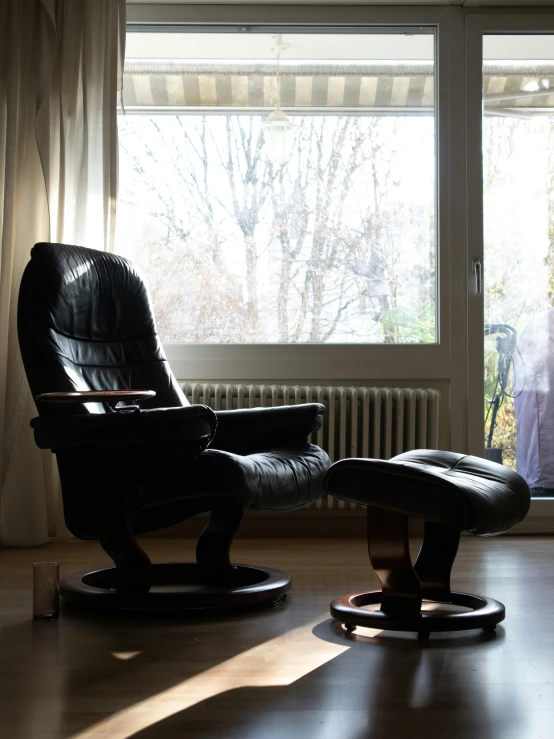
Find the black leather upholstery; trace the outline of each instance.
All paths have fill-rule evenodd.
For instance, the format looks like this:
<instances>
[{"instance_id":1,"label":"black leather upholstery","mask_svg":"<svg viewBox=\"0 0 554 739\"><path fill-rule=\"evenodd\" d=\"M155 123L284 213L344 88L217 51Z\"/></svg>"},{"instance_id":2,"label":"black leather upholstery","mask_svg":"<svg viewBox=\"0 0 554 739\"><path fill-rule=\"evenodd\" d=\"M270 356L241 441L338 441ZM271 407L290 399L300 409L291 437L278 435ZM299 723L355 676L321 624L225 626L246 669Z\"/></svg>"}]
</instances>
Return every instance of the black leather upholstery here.
<instances>
[{"instance_id":1,"label":"black leather upholstery","mask_svg":"<svg viewBox=\"0 0 554 739\"><path fill-rule=\"evenodd\" d=\"M40 243L31 250L31 261L24 272L19 293L18 326L19 342L27 376L33 395L47 392L85 390L155 389L156 397L140 403L142 408L184 407L189 403L172 374L157 335L149 298L145 285L129 261L116 255L75 246ZM39 409L41 415L92 412L109 412L109 407L98 404L85 410L83 406L50 404Z\"/></svg>"},{"instance_id":2,"label":"black leather upholstery","mask_svg":"<svg viewBox=\"0 0 554 739\"><path fill-rule=\"evenodd\" d=\"M234 497L236 501L248 506L269 510L282 510L293 509L310 503L320 498L322 494L322 479L329 465L327 456L319 447L303 443L242 455L210 448L201 454L196 465L198 472L198 490L214 495L220 492Z\"/></svg>"},{"instance_id":3,"label":"black leather upholstery","mask_svg":"<svg viewBox=\"0 0 554 739\"><path fill-rule=\"evenodd\" d=\"M325 480L325 489L336 498L386 509L411 516L415 516L459 530L481 535L491 535L505 532L524 518L530 507L530 491L525 481L518 474L503 466L477 457L450 452L430 450L415 450L395 456L389 461L369 459L350 459L337 462L328 471Z\"/></svg>"},{"instance_id":4,"label":"black leather upholstery","mask_svg":"<svg viewBox=\"0 0 554 739\"><path fill-rule=\"evenodd\" d=\"M213 447L238 454L247 454L260 449L286 444L305 443L307 437L312 431L321 427L323 422L324 406L316 403L293 406L286 406L270 408L258 408L216 412L217 420L217 432L212 444Z\"/></svg>"},{"instance_id":5,"label":"black leather upholstery","mask_svg":"<svg viewBox=\"0 0 554 739\"><path fill-rule=\"evenodd\" d=\"M115 255L74 246L41 243L35 246L21 283L18 317L19 340L25 367L33 395L47 392L127 389L156 391L156 397L140 402L141 411L114 412L108 405L38 403L39 417L33 421L37 445L57 452L67 527L79 538L95 538L99 522L98 487L117 484L126 489L135 533L154 530L227 503L273 509L295 508L322 497L322 480L330 462L325 452L305 441L311 432L321 426L324 408L319 404L215 413L204 406L190 406L171 372L157 333L146 286L129 261Z\"/></svg>"},{"instance_id":6,"label":"black leather upholstery","mask_svg":"<svg viewBox=\"0 0 554 739\"><path fill-rule=\"evenodd\" d=\"M216 414L208 407L200 405L178 408L166 408L143 410L133 410L100 414L86 413L67 416L40 416L32 420L31 425L34 429L36 445L40 448L61 452L80 447L123 447L131 445L141 447L185 446L189 444L195 456L206 448L214 436L217 424Z\"/></svg>"}]
</instances>

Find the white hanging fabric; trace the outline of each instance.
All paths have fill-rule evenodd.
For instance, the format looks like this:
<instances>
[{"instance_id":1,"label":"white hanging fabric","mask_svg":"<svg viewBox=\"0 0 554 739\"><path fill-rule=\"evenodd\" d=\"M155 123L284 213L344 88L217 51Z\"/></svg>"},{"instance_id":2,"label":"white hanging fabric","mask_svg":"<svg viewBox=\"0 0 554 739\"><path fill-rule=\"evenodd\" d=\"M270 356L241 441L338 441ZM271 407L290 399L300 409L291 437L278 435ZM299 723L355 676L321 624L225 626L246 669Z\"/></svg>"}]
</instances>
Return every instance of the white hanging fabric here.
<instances>
[{"instance_id":1,"label":"white hanging fabric","mask_svg":"<svg viewBox=\"0 0 554 739\"><path fill-rule=\"evenodd\" d=\"M34 242L47 241L68 243L109 250L113 248L117 186L117 103L122 77L125 40L125 0L0 0L0 451L0 543L4 546L26 546L38 544L63 531L58 479L53 456L36 448L28 421L36 414L23 369L17 338L17 301L20 280Z\"/></svg>"}]
</instances>

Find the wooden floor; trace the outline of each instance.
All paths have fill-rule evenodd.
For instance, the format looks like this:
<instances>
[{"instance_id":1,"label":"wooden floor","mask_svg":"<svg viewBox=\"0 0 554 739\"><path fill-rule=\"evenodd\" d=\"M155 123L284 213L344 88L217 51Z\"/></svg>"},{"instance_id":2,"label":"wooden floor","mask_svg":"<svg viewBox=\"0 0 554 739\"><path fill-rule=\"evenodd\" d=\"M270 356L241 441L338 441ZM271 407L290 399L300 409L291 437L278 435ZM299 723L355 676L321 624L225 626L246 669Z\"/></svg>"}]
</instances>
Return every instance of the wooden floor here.
<instances>
[{"instance_id":1,"label":"wooden floor","mask_svg":"<svg viewBox=\"0 0 554 739\"><path fill-rule=\"evenodd\" d=\"M96 544L68 541L33 549L0 551L0 736L4 739L126 738L149 739L160 737L263 739L439 739L554 739L554 538L512 537L485 539L463 537L454 575L455 589L489 595L506 603L507 618L494 635L477 632L432 637L428 643L418 642L413 635L359 631L350 636L328 618L328 603L336 595L375 587L363 540L238 541L234 548L234 560L283 568L293 576L293 590L287 603L264 611L219 619L211 617L146 619L92 617L65 611L57 622L34 622L31 618L31 562L50 559L60 561L62 573L104 564L106 560ZM192 558L192 542L148 540L147 548L154 559Z\"/></svg>"}]
</instances>

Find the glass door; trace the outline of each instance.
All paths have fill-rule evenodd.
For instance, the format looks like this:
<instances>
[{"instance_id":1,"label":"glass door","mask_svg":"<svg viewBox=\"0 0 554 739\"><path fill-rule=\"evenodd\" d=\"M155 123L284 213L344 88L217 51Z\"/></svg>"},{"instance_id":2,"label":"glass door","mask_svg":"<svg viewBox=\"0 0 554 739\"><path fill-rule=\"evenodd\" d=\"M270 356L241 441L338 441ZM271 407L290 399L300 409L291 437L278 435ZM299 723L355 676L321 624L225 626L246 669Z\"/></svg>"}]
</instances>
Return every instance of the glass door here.
<instances>
[{"instance_id":1,"label":"glass door","mask_svg":"<svg viewBox=\"0 0 554 739\"><path fill-rule=\"evenodd\" d=\"M534 497L554 497L554 34L495 34L483 35L483 127L482 131L483 175L483 217L485 373L484 389L485 409L485 456L518 471L528 481Z\"/></svg>"}]
</instances>

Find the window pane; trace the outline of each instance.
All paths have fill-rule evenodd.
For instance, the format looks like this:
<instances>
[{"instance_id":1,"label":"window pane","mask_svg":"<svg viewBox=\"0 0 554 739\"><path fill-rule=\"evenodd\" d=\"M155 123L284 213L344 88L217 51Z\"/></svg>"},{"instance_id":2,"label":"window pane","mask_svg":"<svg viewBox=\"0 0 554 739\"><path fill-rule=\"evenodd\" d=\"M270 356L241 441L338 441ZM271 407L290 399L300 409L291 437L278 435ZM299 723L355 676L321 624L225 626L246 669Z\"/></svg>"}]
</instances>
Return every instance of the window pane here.
<instances>
[{"instance_id":1,"label":"window pane","mask_svg":"<svg viewBox=\"0 0 554 739\"><path fill-rule=\"evenodd\" d=\"M436 280L434 94L433 35L247 34L140 34L130 34L125 79L126 115L120 116L120 201L117 250L131 257L148 278L161 337L165 342L222 343L431 343L436 341ZM271 134L265 120L280 105L289 114L290 130ZM188 53L189 57L156 58L164 53Z\"/></svg>"},{"instance_id":2,"label":"window pane","mask_svg":"<svg viewBox=\"0 0 554 739\"><path fill-rule=\"evenodd\" d=\"M489 457L503 462L524 476L537 494L554 489L554 394L550 388L554 381L554 314L552 310L554 291L554 48L553 36L502 35L484 37L484 126L483 131L485 254L485 342L486 444Z\"/></svg>"}]
</instances>

